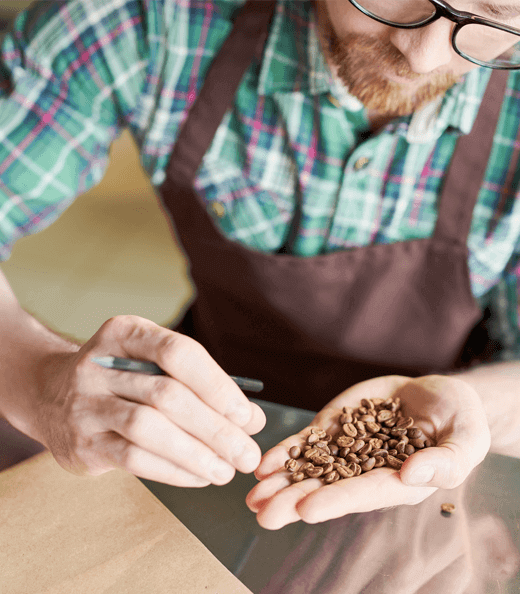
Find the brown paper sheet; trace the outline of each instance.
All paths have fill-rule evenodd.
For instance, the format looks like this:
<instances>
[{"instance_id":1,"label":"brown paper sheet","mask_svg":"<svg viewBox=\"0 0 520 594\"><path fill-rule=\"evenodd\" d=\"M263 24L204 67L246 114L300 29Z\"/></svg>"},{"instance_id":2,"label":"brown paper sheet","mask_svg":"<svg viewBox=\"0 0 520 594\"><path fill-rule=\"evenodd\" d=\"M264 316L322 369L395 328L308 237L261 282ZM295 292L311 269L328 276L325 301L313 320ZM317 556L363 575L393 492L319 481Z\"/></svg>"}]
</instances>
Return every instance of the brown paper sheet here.
<instances>
[{"instance_id":1,"label":"brown paper sheet","mask_svg":"<svg viewBox=\"0 0 520 594\"><path fill-rule=\"evenodd\" d=\"M0 594L7 594L178 594L252 594L204 546L137 478L123 471L115 470L98 477L78 477L62 469L47 452L0 473Z\"/></svg>"}]
</instances>

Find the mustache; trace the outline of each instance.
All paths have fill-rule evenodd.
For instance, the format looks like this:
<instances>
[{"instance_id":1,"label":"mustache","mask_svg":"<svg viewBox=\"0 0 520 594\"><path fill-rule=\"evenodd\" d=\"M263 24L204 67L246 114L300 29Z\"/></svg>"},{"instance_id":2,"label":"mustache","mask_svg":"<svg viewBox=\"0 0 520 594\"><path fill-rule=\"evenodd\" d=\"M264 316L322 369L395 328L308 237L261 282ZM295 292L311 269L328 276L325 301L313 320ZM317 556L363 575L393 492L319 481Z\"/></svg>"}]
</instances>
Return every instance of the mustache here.
<instances>
[{"instance_id":1,"label":"mustache","mask_svg":"<svg viewBox=\"0 0 520 594\"><path fill-rule=\"evenodd\" d=\"M363 34L355 33L346 34L340 38L335 33L330 24L326 30L325 40L328 55L337 68L337 75L353 95L360 99L367 109L396 116L408 115L443 93L457 82L458 78L451 71L435 72L424 74L417 73L412 70L404 54L392 44ZM387 78L385 74L391 73L410 81L418 81L413 91L409 92L401 85Z\"/></svg>"}]
</instances>

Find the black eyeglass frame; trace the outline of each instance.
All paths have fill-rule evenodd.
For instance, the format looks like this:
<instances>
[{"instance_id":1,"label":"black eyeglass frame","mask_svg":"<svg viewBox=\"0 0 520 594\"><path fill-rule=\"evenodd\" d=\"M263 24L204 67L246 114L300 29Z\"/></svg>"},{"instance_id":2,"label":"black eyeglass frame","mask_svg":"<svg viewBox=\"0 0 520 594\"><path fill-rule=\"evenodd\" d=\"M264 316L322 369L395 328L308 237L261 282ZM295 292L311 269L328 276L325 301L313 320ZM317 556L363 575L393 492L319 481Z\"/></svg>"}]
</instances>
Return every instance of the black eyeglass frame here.
<instances>
[{"instance_id":1,"label":"black eyeglass frame","mask_svg":"<svg viewBox=\"0 0 520 594\"><path fill-rule=\"evenodd\" d=\"M437 20L442 17L446 18L456 24L451 37L451 44L456 53L465 59L480 66L494 69L511 70L520 70L520 64L516 66L509 66L493 65L468 56L458 48L455 41L457 34L465 25L472 24L476 24L483 25L519 36L520 43L520 29L506 26L494 21L469 13L462 11L458 11L453 8L443 0L427 0L435 7L435 13L422 21L415 23L402 24L387 20L372 13L359 4L356 0L348 0L354 7L367 16L383 24L397 28L408 29L414 29L423 27Z\"/></svg>"}]
</instances>

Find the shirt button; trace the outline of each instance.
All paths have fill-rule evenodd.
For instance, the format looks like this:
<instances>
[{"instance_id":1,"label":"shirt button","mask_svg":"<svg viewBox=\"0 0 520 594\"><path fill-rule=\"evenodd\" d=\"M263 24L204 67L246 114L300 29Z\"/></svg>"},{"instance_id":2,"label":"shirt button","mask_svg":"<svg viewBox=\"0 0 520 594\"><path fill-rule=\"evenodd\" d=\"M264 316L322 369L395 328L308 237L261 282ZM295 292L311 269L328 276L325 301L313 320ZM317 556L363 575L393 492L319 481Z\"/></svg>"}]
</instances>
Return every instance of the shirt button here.
<instances>
[{"instance_id":1,"label":"shirt button","mask_svg":"<svg viewBox=\"0 0 520 594\"><path fill-rule=\"evenodd\" d=\"M340 108L342 107L338 99L331 94L328 95L328 100L329 100L331 104L338 108Z\"/></svg>"},{"instance_id":2,"label":"shirt button","mask_svg":"<svg viewBox=\"0 0 520 594\"><path fill-rule=\"evenodd\" d=\"M224 206L220 203L215 201L211 205L211 207L210 207L212 211L218 218L222 218L225 214L225 210Z\"/></svg>"},{"instance_id":3,"label":"shirt button","mask_svg":"<svg viewBox=\"0 0 520 594\"><path fill-rule=\"evenodd\" d=\"M359 171L364 168L370 163L370 159L366 157L361 157L355 162L354 167L355 171Z\"/></svg>"}]
</instances>

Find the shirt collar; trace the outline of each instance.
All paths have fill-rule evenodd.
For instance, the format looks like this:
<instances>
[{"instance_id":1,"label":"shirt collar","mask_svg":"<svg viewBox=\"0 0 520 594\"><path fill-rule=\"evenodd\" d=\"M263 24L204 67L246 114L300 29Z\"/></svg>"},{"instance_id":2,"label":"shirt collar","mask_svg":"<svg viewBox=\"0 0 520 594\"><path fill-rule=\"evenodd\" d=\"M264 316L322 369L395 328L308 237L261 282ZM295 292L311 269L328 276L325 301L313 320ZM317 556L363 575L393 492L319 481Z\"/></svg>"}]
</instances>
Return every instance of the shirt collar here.
<instances>
[{"instance_id":1,"label":"shirt collar","mask_svg":"<svg viewBox=\"0 0 520 594\"><path fill-rule=\"evenodd\" d=\"M331 74L320 47L316 29L314 10L310 1L279 0L277 3L266 45L260 71L258 91L260 95L270 95L277 92L300 92L313 95L330 92L331 83Z\"/></svg>"},{"instance_id":2,"label":"shirt collar","mask_svg":"<svg viewBox=\"0 0 520 594\"><path fill-rule=\"evenodd\" d=\"M325 60L318 37L314 10L310 1L292 0L279 0L276 5L271 28L267 40L259 76L258 91L260 95L270 95L277 92L299 92L312 95L331 93L338 101L342 107L350 111L358 111L363 108L361 103L349 93L333 75ZM406 137L409 142L432 142L448 129L463 134L469 134L473 125L492 70L485 68L475 68L463 76L461 80L448 90L444 95L410 116L403 118L398 118L387 126L388 131L398 128Z\"/></svg>"}]
</instances>

